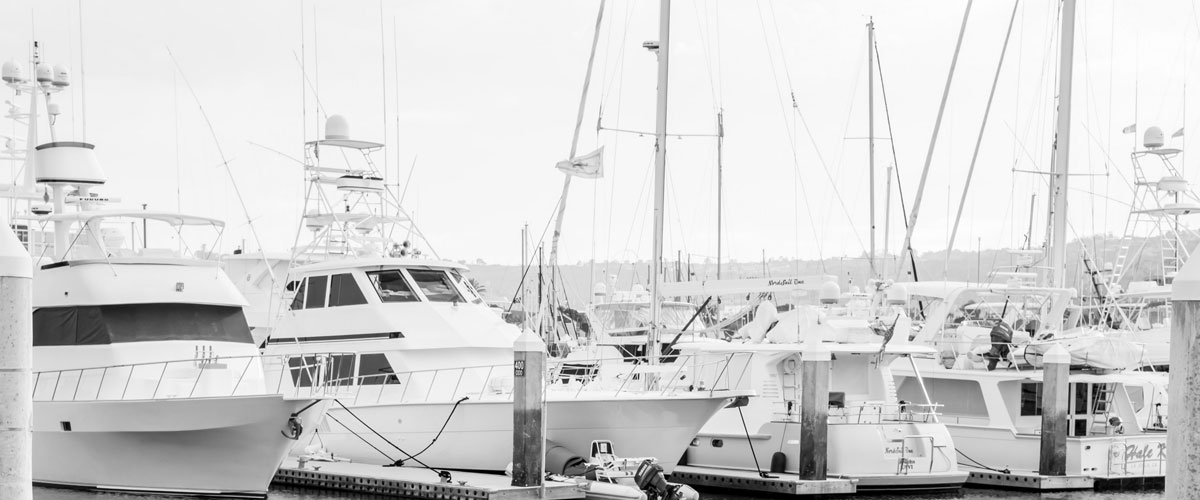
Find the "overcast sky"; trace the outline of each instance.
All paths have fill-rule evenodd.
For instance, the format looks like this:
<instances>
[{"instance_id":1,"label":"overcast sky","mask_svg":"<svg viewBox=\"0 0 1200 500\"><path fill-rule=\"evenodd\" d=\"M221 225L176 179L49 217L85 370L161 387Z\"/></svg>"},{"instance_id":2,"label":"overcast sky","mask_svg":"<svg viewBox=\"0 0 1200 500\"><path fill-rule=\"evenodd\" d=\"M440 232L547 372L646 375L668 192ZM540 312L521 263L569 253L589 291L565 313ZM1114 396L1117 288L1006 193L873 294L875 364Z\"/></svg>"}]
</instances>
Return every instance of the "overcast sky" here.
<instances>
[{"instance_id":1,"label":"overcast sky","mask_svg":"<svg viewBox=\"0 0 1200 500\"><path fill-rule=\"evenodd\" d=\"M11 0L0 3L0 56L26 62L30 39L42 41L47 62L70 66L76 86L56 98L64 107L59 136L94 142L111 182L100 191L136 204L228 219L227 251L244 239L256 249L216 147L223 149L267 250L288 250L301 212L302 176L297 164L266 148L301 158L303 141L318 137L318 97L325 111L348 117L354 137L388 143L377 159L393 183L410 178L405 203L442 258L517 263L520 229L527 222L536 239L552 216L563 178L552 166L568 155L598 1L122 1L84 2ZM766 1L676 0L673 4L669 129L674 134L712 134L718 109L725 109L724 256L742 259L860 255L868 245L866 21L873 15L901 182L910 211L966 2L934 1ZM1129 153L1135 137L1120 132L1128 124L1197 131L1196 99L1184 96L1197 54L1198 15L1190 2L1087 1L1078 2L1071 171L1097 175L1072 177L1070 220L1077 235L1122 230L1131 197ZM658 2L608 1L579 151L606 146L605 179L573 183L563 240L563 262L649 257L653 136L595 130L598 119L607 127L650 132L654 128L655 58L640 45L658 38ZM1036 194L1034 244L1044 239L1045 176L1015 172L1050 168L1059 20L1054 2L1021 2L956 248L1020 246L1029 223L1031 195ZM1013 4L1004 0L974 3L932 167L914 245L923 252L945 247ZM716 256L716 140L704 136L669 139L667 253L685 252L697 261ZM878 247L883 248L884 213L891 213L890 249L898 248L904 232L898 197L884 207L887 168L895 162L887 140L876 143ZM877 74L875 135L890 136ZM215 129L214 139L183 79L189 80ZM314 87L303 92L301 61ZM183 69L182 75L168 57L168 46Z\"/></svg>"}]
</instances>

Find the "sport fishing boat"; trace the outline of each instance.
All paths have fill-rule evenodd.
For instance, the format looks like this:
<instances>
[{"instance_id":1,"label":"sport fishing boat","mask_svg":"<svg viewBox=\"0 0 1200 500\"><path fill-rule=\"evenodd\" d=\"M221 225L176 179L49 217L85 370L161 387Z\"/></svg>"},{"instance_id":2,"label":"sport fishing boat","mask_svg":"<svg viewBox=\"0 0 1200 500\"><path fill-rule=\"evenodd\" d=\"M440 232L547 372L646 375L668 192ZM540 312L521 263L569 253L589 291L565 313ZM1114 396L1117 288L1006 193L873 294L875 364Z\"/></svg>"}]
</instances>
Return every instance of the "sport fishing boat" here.
<instances>
[{"instance_id":1,"label":"sport fishing boat","mask_svg":"<svg viewBox=\"0 0 1200 500\"><path fill-rule=\"evenodd\" d=\"M61 141L38 144L38 103L68 83L66 70L41 64L36 43L33 60L38 80L25 79L16 63L5 63L2 74L7 85L30 96L30 109L12 112L30 130L24 152L10 142L8 154L24 167L24 184L3 186L18 238L33 257L33 347L32 476L35 484L94 490L264 499L276 468L305 429L313 429L326 407L322 386L295 388L286 370L316 369L330 357L317 356L318 364L308 368L299 360L259 357L241 308L246 304L223 272L184 237L196 229L220 232L224 223L209 218L154 211L98 210L99 204L110 200L92 191L106 181L91 144ZM146 241L151 224L157 225L155 236ZM33 203L48 198L52 206Z\"/></svg>"},{"instance_id":2,"label":"sport fishing boat","mask_svg":"<svg viewBox=\"0 0 1200 500\"><path fill-rule=\"evenodd\" d=\"M829 383L827 476L855 479L858 491L945 490L959 489L967 478L967 471L959 471L954 439L939 418L938 407L921 394L898 396L891 366L895 363L911 363L914 356L933 354L932 348L910 344L905 333L909 321L901 314L890 314L899 307L893 306L881 313L847 305L857 297L842 294L831 276L802 279L776 280L784 285L768 285L766 280L728 280L704 283L697 287L688 283L668 284L669 291L690 288L701 296L713 296L717 289L736 295L771 293L779 300L820 290L821 305L799 305L776 315L776 306L769 300L756 303L754 319L741 328L735 341L680 344L679 348L684 354L727 356L731 353L748 353L735 358L739 363L723 374L699 370L695 376L701 386L732 379L734 386L753 389L760 395L737 407L724 409L702 429L688 449L685 465L738 470L794 477L799 473L800 454L801 400L804 384L800 363L806 352L820 350L832 354Z\"/></svg>"},{"instance_id":3,"label":"sport fishing boat","mask_svg":"<svg viewBox=\"0 0 1200 500\"><path fill-rule=\"evenodd\" d=\"M942 421L947 425L973 479L1000 471L1031 475L1039 468L1042 369L1041 358L1054 344L1062 345L1071 354L1067 475L1092 477L1096 483L1139 484L1161 480L1165 471L1167 410L1167 374L1132 370L1141 365L1141 345L1073 325L1079 314L1064 322L1074 290L1016 285L987 285L939 282L906 283L913 304L920 302L923 322L913 342L935 347L938 354L911 367L903 363L893 365L899 398L913 398L928 392L931 401L941 404Z\"/></svg>"},{"instance_id":4,"label":"sport fishing boat","mask_svg":"<svg viewBox=\"0 0 1200 500\"><path fill-rule=\"evenodd\" d=\"M424 239L403 211L369 158L383 144L350 139L346 121L335 114L326 122L325 139L307 143L305 172L311 184L302 223L313 233L313 241L295 248L292 266L282 293L286 304L272 326L266 353L300 355L335 350L350 352L335 365L342 371L319 374L319 378L354 391L330 412L318 431L320 442L335 455L366 463L411 463L436 468L502 472L511 459L512 426L513 344L521 331L495 314L464 278L465 266L437 259L435 252L396 237ZM582 373L563 369L561 362L552 360L547 397L547 438L578 456L587 456L592 440L607 440L624 456L656 457L668 473L702 425L717 411L748 391L696 389L680 377L661 377L654 385L646 382L656 368L614 360Z\"/></svg>"}]
</instances>

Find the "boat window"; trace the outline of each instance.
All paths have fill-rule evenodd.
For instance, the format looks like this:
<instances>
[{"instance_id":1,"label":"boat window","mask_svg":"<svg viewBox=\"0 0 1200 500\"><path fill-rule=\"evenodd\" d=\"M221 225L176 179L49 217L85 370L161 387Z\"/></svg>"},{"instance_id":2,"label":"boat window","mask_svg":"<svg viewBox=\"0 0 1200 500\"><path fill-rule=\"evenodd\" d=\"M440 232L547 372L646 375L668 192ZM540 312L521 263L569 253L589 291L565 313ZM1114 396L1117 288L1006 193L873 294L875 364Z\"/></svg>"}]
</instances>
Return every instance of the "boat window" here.
<instances>
[{"instance_id":1,"label":"boat window","mask_svg":"<svg viewBox=\"0 0 1200 500\"><path fill-rule=\"evenodd\" d=\"M1041 403L1042 393L1042 385L1040 382L1022 383L1021 386L1020 416L1036 416L1042 414L1042 407Z\"/></svg>"},{"instance_id":2,"label":"boat window","mask_svg":"<svg viewBox=\"0 0 1200 500\"><path fill-rule=\"evenodd\" d=\"M401 273L397 270L387 270L367 273L382 302L414 302L419 300L414 292Z\"/></svg>"},{"instance_id":3,"label":"boat window","mask_svg":"<svg viewBox=\"0 0 1200 500\"><path fill-rule=\"evenodd\" d=\"M323 308L326 304L326 295L328 276L312 276L307 279L307 291L306 296L305 309Z\"/></svg>"},{"instance_id":4,"label":"boat window","mask_svg":"<svg viewBox=\"0 0 1200 500\"><path fill-rule=\"evenodd\" d=\"M1129 385L1124 386L1128 397L1135 411L1136 412L1141 411L1145 405L1145 398L1143 386Z\"/></svg>"},{"instance_id":5,"label":"boat window","mask_svg":"<svg viewBox=\"0 0 1200 500\"><path fill-rule=\"evenodd\" d=\"M374 385L395 384L399 382L385 354L381 353L360 354L358 372L360 385Z\"/></svg>"},{"instance_id":6,"label":"boat window","mask_svg":"<svg viewBox=\"0 0 1200 500\"><path fill-rule=\"evenodd\" d=\"M44 307L33 311L33 346L101 345L117 343L147 341L184 340L220 341L254 344L242 308L234 306L167 303L90 306Z\"/></svg>"},{"instance_id":7,"label":"boat window","mask_svg":"<svg viewBox=\"0 0 1200 500\"><path fill-rule=\"evenodd\" d=\"M329 305L331 307L354 305L366 304L366 300L352 274L347 273L332 275L330 286Z\"/></svg>"},{"instance_id":8,"label":"boat window","mask_svg":"<svg viewBox=\"0 0 1200 500\"><path fill-rule=\"evenodd\" d=\"M451 270L450 273L456 282L460 285L460 289L470 298L472 303L481 304L485 303L478 292L468 279L464 277L456 270Z\"/></svg>"},{"instance_id":9,"label":"boat window","mask_svg":"<svg viewBox=\"0 0 1200 500\"><path fill-rule=\"evenodd\" d=\"M933 378L927 378L924 383L930 399L934 404L944 405L937 410L942 414L950 416L980 417L984 418L988 417L987 409L981 387L977 381ZM905 377L896 391L898 399L920 404L924 404L926 400L924 394L921 390L920 381L913 377Z\"/></svg>"},{"instance_id":10,"label":"boat window","mask_svg":"<svg viewBox=\"0 0 1200 500\"><path fill-rule=\"evenodd\" d=\"M409 273L429 301L434 302L465 302L465 300L451 281L445 272L438 270L424 270L410 269Z\"/></svg>"},{"instance_id":11,"label":"boat window","mask_svg":"<svg viewBox=\"0 0 1200 500\"><path fill-rule=\"evenodd\" d=\"M299 283L299 285L295 287L295 293L292 301L290 307L291 310L296 310L303 309L303 305L305 294L306 284L306 280L302 280L290 283L288 289L291 290L294 284Z\"/></svg>"},{"instance_id":12,"label":"boat window","mask_svg":"<svg viewBox=\"0 0 1200 500\"><path fill-rule=\"evenodd\" d=\"M1075 383L1077 384L1070 384L1075 387L1073 392L1074 398L1074 413L1083 415L1090 414L1092 405L1088 405L1088 390L1091 384Z\"/></svg>"}]
</instances>

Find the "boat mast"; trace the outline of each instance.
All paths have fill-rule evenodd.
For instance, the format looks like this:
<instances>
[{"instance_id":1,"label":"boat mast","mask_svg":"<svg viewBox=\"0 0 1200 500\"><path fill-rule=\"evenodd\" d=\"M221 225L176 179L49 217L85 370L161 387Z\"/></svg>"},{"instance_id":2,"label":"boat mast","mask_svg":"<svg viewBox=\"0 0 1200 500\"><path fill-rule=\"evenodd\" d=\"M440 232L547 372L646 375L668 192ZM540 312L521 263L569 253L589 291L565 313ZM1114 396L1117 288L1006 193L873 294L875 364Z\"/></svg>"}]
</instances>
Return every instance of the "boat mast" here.
<instances>
[{"instance_id":1,"label":"boat mast","mask_svg":"<svg viewBox=\"0 0 1200 500\"><path fill-rule=\"evenodd\" d=\"M657 51L657 87L655 163L654 181L655 191L654 205L653 248L651 278L651 323L647 343L646 355L650 364L658 364L658 339L660 327L660 287L663 252L667 123L670 14L670 0L660 0L660 36L656 45L652 46Z\"/></svg>"},{"instance_id":2,"label":"boat mast","mask_svg":"<svg viewBox=\"0 0 1200 500\"><path fill-rule=\"evenodd\" d=\"M876 240L876 225L875 218L876 214L875 201L875 163L874 112L874 94L873 90L874 70L874 26L872 17L867 24L868 40L868 130L868 139L869 161L868 165L869 177L870 244L869 255L869 260L872 277L877 277L876 266Z\"/></svg>"},{"instance_id":3,"label":"boat mast","mask_svg":"<svg viewBox=\"0 0 1200 500\"><path fill-rule=\"evenodd\" d=\"M723 140L724 136L723 119L723 109L718 111L717 118L717 235L716 278L721 280L722 235L723 195Z\"/></svg>"},{"instance_id":4,"label":"boat mast","mask_svg":"<svg viewBox=\"0 0 1200 500\"><path fill-rule=\"evenodd\" d=\"M1050 286L1060 288L1065 285L1065 262L1067 221L1067 196L1069 173L1069 157L1073 55L1075 0L1063 0L1061 17L1062 21L1060 47L1060 57L1057 122L1055 139L1053 143L1054 157L1050 179L1050 207L1051 231L1050 238L1047 242L1050 248L1049 274L1048 279Z\"/></svg>"}]
</instances>

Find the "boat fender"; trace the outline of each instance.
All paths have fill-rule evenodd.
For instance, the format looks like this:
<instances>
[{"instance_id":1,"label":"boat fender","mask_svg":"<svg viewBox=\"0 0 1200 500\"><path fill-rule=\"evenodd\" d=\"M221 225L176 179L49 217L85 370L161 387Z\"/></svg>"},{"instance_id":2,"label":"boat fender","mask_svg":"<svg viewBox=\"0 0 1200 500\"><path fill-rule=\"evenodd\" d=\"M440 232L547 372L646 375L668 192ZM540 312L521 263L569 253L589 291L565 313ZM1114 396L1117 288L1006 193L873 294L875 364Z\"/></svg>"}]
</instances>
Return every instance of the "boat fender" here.
<instances>
[{"instance_id":1,"label":"boat fender","mask_svg":"<svg viewBox=\"0 0 1200 500\"><path fill-rule=\"evenodd\" d=\"M587 470L587 462L584 458L561 445L550 440L546 440L545 470L549 473L560 474L568 476L574 476L583 475Z\"/></svg>"},{"instance_id":2,"label":"boat fender","mask_svg":"<svg viewBox=\"0 0 1200 500\"><path fill-rule=\"evenodd\" d=\"M292 440L298 440L303 433L303 427L296 415L291 415L285 425L285 429L280 432L286 438Z\"/></svg>"},{"instance_id":3,"label":"boat fender","mask_svg":"<svg viewBox=\"0 0 1200 500\"><path fill-rule=\"evenodd\" d=\"M782 473L785 471L787 460L786 454L782 452L778 451L772 454L770 469L770 473Z\"/></svg>"}]
</instances>

